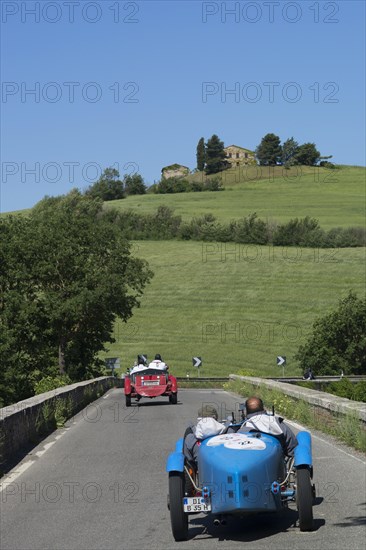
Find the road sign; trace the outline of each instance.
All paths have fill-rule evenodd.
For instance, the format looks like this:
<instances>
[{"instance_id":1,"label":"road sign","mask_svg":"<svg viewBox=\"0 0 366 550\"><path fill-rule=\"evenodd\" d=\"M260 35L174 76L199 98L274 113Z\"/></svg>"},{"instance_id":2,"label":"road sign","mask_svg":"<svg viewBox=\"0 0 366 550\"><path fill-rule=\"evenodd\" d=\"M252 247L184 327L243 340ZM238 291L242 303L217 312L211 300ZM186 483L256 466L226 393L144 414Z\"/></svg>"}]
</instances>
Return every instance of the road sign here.
<instances>
[{"instance_id":1,"label":"road sign","mask_svg":"<svg viewBox=\"0 0 366 550\"><path fill-rule=\"evenodd\" d=\"M105 361L106 368L112 369L119 368L120 368L120 359L118 358L106 358Z\"/></svg>"},{"instance_id":2,"label":"road sign","mask_svg":"<svg viewBox=\"0 0 366 550\"><path fill-rule=\"evenodd\" d=\"M194 357L193 356L192 361L194 367L198 367L202 366L202 361L201 357Z\"/></svg>"},{"instance_id":3,"label":"road sign","mask_svg":"<svg viewBox=\"0 0 366 550\"><path fill-rule=\"evenodd\" d=\"M137 360L138 364L142 364L146 365L147 363L147 356L148 358L147 354L139 354L137 358Z\"/></svg>"},{"instance_id":4,"label":"road sign","mask_svg":"<svg viewBox=\"0 0 366 550\"><path fill-rule=\"evenodd\" d=\"M286 362L286 356L277 356L277 364L278 366L282 366L282 376L284 377L284 369Z\"/></svg>"}]
</instances>

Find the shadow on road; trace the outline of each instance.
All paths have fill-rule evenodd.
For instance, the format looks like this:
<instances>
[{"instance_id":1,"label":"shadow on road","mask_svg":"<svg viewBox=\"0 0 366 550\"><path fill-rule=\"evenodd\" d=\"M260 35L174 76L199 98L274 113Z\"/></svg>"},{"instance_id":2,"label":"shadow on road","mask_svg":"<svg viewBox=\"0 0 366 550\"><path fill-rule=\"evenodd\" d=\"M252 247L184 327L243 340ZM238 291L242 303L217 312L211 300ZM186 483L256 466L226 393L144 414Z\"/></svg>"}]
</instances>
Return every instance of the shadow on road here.
<instances>
[{"instance_id":1,"label":"shadow on road","mask_svg":"<svg viewBox=\"0 0 366 550\"><path fill-rule=\"evenodd\" d=\"M189 539L197 538L202 539L214 538L220 541L229 540L243 542L252 542L270 537L282 532L288 532L299 529L297 522L298 520L298 513L294 510L284 510L286 511L272 514L258 514L250 516L238 517L228 517L226 525L214 526L212 516L200 517L191 517L189 524ZM325 519L315 519L313 532L325 525Z\"/></svg>"},{"instance_id":2,"label":"shadow on road","mask_svg":"<svg viewBox=\"0 0 366 550\"><path fill-rule=\"evenodd\" d=\"M164 401L157 401L156 398L155 398L150 401L144 400L133 402L131 403L131 407L143 407L168 406L172 407L181 406L184 404L178 401L177 405L172 405L168 400Z\"/></svg>"},{"instance_id":3,"label":"shadow on road","mask_svg":"<svg viewBox=\"0 0 366 550\"><path fill-rule=\"evenodd\" d=\"M351 516L345 517L343 522L341 522L335 523L336 526L345 527L363 526L366 525L366 521L365 512L363 511L362 515L358 516ZM357 505L361 507L364 511L366 507L366 502L361 503Z\"/></svg>"}]
</instances>

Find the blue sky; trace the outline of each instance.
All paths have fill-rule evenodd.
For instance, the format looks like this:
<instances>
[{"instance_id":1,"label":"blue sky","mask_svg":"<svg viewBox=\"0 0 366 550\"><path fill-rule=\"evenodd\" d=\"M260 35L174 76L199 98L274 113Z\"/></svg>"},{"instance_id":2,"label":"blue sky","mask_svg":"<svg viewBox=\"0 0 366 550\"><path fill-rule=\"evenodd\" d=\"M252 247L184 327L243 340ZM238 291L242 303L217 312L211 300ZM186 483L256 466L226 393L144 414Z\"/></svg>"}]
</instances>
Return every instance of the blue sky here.
<instances>
[{"instance_id":1,"label":"blue sky","mask_svg":"<svg viewBox=\"0 0 366 550\"><path fill-rule=\"evenodd\" d=\"M107 166L117 166L121 175L139 170L149 185L159 179L162 166L176 162L195 168L197 142L201 136L208 138L215 132L227 145L236 144L253 150L267 132L276 133L284 140L292 136L299 142L315 142L322 155L332 154L336 163L365 165L365 3L361 1L314 2L250 1L233 2L167 1L126 2L113 0L95 1L2 1L1 71L2 75L1 118L1 212L31 207L45 195L60 195L75 187L84 188L91 184Z\"/></svg>"}]
</instances>

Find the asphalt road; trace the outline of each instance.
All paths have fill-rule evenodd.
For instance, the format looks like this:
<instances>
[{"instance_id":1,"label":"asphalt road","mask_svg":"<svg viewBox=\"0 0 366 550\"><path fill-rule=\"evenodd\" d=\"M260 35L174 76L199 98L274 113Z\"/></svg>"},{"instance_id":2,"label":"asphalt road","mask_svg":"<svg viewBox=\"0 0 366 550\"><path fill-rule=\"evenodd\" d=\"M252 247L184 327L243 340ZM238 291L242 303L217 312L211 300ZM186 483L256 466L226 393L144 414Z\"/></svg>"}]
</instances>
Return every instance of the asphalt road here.
<instances>
[{"instance_id":1,"label":"asphalt road","mask_svg":"<svg viewBox=\"0 0 366 550\"><path fill-rule=\"evenodd\" d=\"M165 550L178 548L202 550L261 549L325 550L334 549L366 550L365 510L366 506L365 462L359 455L322 437L313 437L314 475L318 496L314 507L315 531L303 534L294 526L297 516L295 509L280 514L253 516L242 520L231 518L225 526L215 527L210 516L190 516L190 539L186 542L176 543L171 534L169 512L167 508L167 475L165 471L166 457L190 420L194 420L202 403L216 403L223 418L238 407L239 399L232 394L217 390L181 390L178 405L169 405L167 399L143 401L129 409L125 409L123 390L115 389L77 415L65 428L51 435L2 480L0 497L1 509L0 550L64 550L68 549L97 550Z\"/></svg>"}]
</instances>

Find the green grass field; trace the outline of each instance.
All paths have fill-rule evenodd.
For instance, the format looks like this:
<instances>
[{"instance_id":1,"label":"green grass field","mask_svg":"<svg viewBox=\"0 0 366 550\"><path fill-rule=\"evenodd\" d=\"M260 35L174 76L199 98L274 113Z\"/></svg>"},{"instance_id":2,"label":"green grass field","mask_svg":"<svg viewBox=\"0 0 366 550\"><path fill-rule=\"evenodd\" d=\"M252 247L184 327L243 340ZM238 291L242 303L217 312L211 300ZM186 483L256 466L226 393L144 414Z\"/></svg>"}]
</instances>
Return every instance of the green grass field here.
<instances>
[{"instance_id":1,"label":"green grass field","mask_svg":"<svg viewBox=\"0 0 366 550\"><path fill-rule=\"evenodd\" d=\"M352 289L362 295L365 285L365 248L343 249L308 249L245 245L230 243L207 243L176 241L139 241L134 244L135 255L147 259L155 274L142 299L141 306L127 324L117 322L115 328L116 341L103 356L119 356L124 368L131 366L138 353L147 353L149 358L160 352L171 366L171 372L181 376L197 376L197 370L192 367L191 356L203 356L202 376L222 376L245 369L264 376L282 376L282 368L276 366L276 355L285 355L287 359L286 375L301 374L294 358L299 345L304 342L315 319L335 308L339 300ZM210 212L223 222L257 212L260 218L283 222L295 217L311 216L318 219L323 229L365 225L365 168L345 166L333 171L309 167L295 168L287 172L282 167L270 168L251 167L239 173L231 171L223 173L224 191L167 195L132 196L120 201L107 202L105 208L134 209L142 213L152 213L160 205L167 205L186 220ZM189 177L199 179L203 175L198 173Z\"/></svg>"},{"instance_id":2,"label":"green grass field","mask_svg":"<svg viewBox=\"0 0 366 550\"><path fill-rule=\"evenodd\" d=\"M292 218L310 216L318 219L322 228L327 229L334 227L365 226L365 186L366 168L345 166L335 170L313 167L295 167L288 171L281 167L272 168L252 166L241 172L230 171L222 173L225 190L220 192L183 193L179 194L132 196L122 200L106 203L106 208L132 209L142 213L150 213L156 210L158 206L163 205L173 208L176 215L180 215L187 220L206 213L212 213L222 222L240 218L256 211L260 218L285 222ZM192 179L202 178L202 174L193 174Z\"/></svg>"},{"instance_id":3,"label":"green grass field","mask_svg":"<svg viewBox=\"0 0 366 550\"><path fill-rule=\"evenodd\" d=\"M115 329L116 344L110 345L105 356L120 357L123 368L131 366L138 353L147 353L150 359L157 352L171 365L172 374L197 376L197 370L192 367L192 356L202 356L204 366L200 370L200 376L223 376L247 368L261 376L282 376L282 368L276 366L276 355L287 356L286 375L301 374L293 358L299 346L305 339L315 319L336 307L339 300L347 295L349 289L353 289L361 296L365 289L365 249L308 249L215 243L164 241L139 241L134 244L134 255L147 259L155 275L142 297L141 307L127 324L117 322Z\"/></svg>"}]
</instances>

